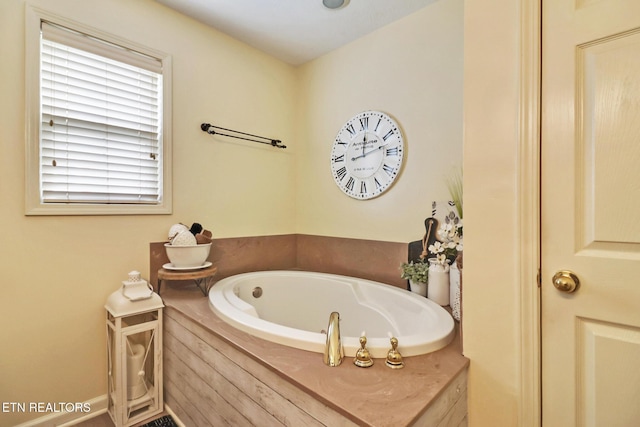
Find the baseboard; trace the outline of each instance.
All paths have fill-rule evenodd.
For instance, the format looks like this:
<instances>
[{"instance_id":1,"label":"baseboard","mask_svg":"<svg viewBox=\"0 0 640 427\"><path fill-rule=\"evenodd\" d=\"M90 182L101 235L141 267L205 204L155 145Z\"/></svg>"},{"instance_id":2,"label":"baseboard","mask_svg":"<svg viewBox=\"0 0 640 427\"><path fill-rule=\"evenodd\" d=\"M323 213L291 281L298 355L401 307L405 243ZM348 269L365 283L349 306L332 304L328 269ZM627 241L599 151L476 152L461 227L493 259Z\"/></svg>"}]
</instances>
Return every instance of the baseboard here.
<instances>
[{"instance_id":1,"label":"baseboard","mask_svg":"<svg viewBox=\"0 0 640 427\"><path fill-rule=\"evenodd\" d=\"M84 402L82 407L83 411L88 405L89 410L85 412L78 411L76 412L65 412L67 411L51 413L27 422L20 424L14 427L46 427L54 425L61 427L68 427L76 424L82 421L93 418L107 412L107 395L105 394Z\"/></svg>"},{"instance_id":2,"label":"baseboard","mask_svg":"<svg viewBox=\"0 0 640 427\"><path fill-rule=\"evenodd\" d=\"M177 416L171 409L168 405L165 404L165 411L172 417L176 424L180 427L186 427Z\"/></svg>"}]
</instances>

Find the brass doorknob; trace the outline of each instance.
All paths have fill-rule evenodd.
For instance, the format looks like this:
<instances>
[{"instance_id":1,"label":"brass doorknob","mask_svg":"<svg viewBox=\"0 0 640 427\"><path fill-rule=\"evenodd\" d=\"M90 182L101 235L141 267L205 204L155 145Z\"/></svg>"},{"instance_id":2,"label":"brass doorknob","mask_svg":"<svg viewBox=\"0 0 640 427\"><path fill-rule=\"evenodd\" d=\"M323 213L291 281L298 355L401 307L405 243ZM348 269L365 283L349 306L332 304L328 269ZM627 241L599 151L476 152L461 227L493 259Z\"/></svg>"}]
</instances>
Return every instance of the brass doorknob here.
<instances>
[{"instance_id":1,"label":"brass doorknob","mask_svg":"<svg viewBox=\"0 0 640 427\"><path fill-rule=\"evenodd\" d=\"M580 284L578 277L572 272L567 270L563 270L557 272L553 277L552 281L555 288L562 292L571 293L577 290Z\"/></svg>"}]
</instances>

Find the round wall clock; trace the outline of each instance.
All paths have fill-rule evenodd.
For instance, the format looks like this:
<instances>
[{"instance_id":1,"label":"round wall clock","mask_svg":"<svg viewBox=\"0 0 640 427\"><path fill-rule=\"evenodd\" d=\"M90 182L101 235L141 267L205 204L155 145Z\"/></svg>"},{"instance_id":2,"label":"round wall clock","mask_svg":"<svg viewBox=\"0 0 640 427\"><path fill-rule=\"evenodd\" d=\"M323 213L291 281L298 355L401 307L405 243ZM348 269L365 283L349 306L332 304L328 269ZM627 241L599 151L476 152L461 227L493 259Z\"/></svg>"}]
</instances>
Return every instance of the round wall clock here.
<instances>
[{"instance_id":1,"label":"round wall clock","mask_svg":"<svg viewBox=\"0 0 640 427\"><path fill-rule=\"evenodd\" d=\"M388 190L398 176L403 160L403 139L400 129L395 121L387 114L377 111L365 111L356 115L345 123L336 136L331 153L331 170L336 184L344 193L353 198L362 200L374 198Z\"/></svg>"}]
</instances>

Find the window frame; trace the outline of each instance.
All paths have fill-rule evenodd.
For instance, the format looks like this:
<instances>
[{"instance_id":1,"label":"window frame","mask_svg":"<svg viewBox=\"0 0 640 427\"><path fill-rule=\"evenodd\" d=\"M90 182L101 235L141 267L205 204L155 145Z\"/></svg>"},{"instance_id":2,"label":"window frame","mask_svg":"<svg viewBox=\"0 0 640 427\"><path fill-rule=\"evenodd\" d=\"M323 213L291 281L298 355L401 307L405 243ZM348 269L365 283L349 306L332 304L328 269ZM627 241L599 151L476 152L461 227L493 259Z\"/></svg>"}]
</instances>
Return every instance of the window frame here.
<instances>
[{"instance_id":1,"label":"window frame","mask_svg":"<svg viewBox=\"0 0 640 427\"><path fill-rule=\"evenodd\" d=\"M154 214L172 214L172 208L172 90L171 80L172 60L170 55L141 45L27 4L25 16L25 104L26 108L25 197L25 215L131 215ZM41 124L40 79L40 27L43 20L87 35L158 59L162 64L163 86L162 110L163 110L161 150L162 162L162 171L159 181L162 194L161 200L156 204L141 204L111 203L107 204L79 203L42 203L40 196L41 183L40 178L40 128Z\"/></svg>"}]
</instances>

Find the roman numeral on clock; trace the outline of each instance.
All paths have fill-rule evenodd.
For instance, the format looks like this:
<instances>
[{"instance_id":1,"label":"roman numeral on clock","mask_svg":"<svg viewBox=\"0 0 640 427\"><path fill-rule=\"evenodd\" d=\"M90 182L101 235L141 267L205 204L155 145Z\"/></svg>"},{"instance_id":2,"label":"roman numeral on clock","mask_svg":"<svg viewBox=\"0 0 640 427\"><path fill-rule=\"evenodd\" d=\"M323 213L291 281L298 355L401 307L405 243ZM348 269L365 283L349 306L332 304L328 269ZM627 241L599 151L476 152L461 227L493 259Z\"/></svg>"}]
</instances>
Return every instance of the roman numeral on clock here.
<instances>
[{"instance_id":1,"label":"roman numeral on clock","mask_svg":"<svg viewBox=\"0 0 640 427\"><path fill-rule=\"evenodd\" d=\"M341 180L343 179L347 172L346 167L342 166L344 167L342 167L336 171L336 176Z\"/></svg>"},{"instance_id":2,"label":"roman numeral on clock","mask_svg":"<svg viewBox=\"0 0 640 427\"><path fill-rule=\"evenodd\" d=\"M353 124L349 124L346 128L346 129L349 133L351 137L355 136L356 132L354 127Z\"/></svg>"},{"instance_id":3,"label":"roman numeral on clock","mask_svg":"<svg viewBox=\"0 0 640 427\"><path fill-rule=\"evenodd\" d=\"M397 156L398 154L398 147L392 147L394 148L390 148L386 149L386 155L389 156Z\"/></svg>"},{"instance_id":4,"label":"roman numeral on clock","mask_svg":"<svg viewBox=\"0 0 640 427\"><path fill-rule=\"evenodd\" d=\"M351 191L353 191L355 181L353 177L349 177L349 179L345 187Z\"/></svg>"},{"instance_id":5,"label":"roman numeral on clock","mask_svg":"<svg viewBox=\"0 0 640 427\"><path fill-rule=\"evenodd\" d=\"M345 155L343 154L338 156L337 156L333 158L333 162L335 163L339 162L343 162L345 159Z\"/></svg>"},{"instance_id":6,"label":"roman numeral on clock","mask_svg":"<svg viewBox=\"0 0 640 427\"><path fill-rule=\"evenodd\" d=\"M395 129L391 129L384 137L383 135L383 140L385 141L394 134Z\"/></svg>"},{"instance_id":7,"label":"roman numeral on clock","mask_svg":"<svg viewBox=\"0 0 640 427\"><path fill-rule=\"evenodd\" d=\"M366 131L368 128L368 122L369 118L368 117L364 117L359 119L361 127L361 130Z\"/></svg>"},{"instance_id":8,"label":"roman numeral on clock","mask_svg":"<svg viewBox=\"0 0 640 427\"><path fill-rule=\"evenodd\" d=\"M383 170L390 176L394 176L395 174L395 169L390 166L386 164L383 165Z\"/></svg>"}]
</instances>

